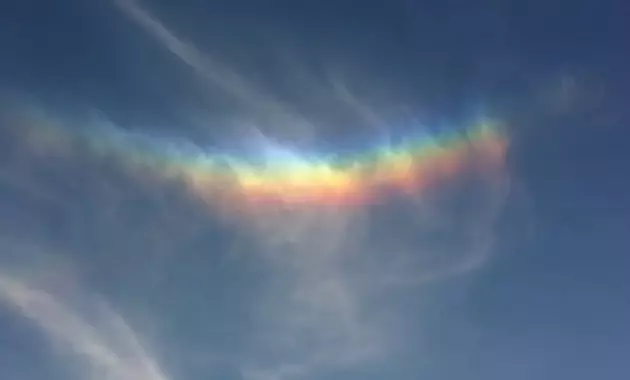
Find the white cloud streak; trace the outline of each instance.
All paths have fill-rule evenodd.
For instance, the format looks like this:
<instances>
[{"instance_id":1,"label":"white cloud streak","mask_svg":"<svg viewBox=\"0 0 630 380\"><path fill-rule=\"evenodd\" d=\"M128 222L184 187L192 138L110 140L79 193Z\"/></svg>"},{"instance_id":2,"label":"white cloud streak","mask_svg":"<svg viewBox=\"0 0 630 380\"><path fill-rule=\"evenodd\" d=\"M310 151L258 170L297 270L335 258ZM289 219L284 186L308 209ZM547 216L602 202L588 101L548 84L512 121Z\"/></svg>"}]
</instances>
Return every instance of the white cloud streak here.
<instances>
[{"instance_id":1,"label":"white cloud streak","mask_svg":"<svg viewBox=\"0 0 630 380\"><path fill-rule=\"evenodd\" d=\"M266 94L259 91L241 75L216 61L206 53L199 50L190 42L183 41L157 18L140 6L136 0L111 0L119 9L147 32L166 49L176 56L183 63L195 71L201 81L207 86L208 94L212 94L211 87L217 86L257 113L259 121L266 120L273 124L265 126L276 128L283 125L291 125L290 131L276 129L275 133L292 132L292 137L308 139L313 130L311 123L286 105Z\"/></svg>"},{"instance_id":2,"label":"white cloud streak","mask_svg":"<svg viewBox=\"0 0 630 380\"><path fill-rule=\"evenodd\" d=\"M71 297L56 292L35 276L25 275L29 270L9 271L6 265L0 272L0 303L37 325L54 346L68 352L78 359L77 367L86 370L84 377L96 380L169 380L157 363L146 350L137 335L119 314L96 296L89 296L75 289ZM7 250L17 249L13 246L4 243L1 250L8 256ZM64 282L70 281L64 272Z\"/></svg>"}]
</instances>

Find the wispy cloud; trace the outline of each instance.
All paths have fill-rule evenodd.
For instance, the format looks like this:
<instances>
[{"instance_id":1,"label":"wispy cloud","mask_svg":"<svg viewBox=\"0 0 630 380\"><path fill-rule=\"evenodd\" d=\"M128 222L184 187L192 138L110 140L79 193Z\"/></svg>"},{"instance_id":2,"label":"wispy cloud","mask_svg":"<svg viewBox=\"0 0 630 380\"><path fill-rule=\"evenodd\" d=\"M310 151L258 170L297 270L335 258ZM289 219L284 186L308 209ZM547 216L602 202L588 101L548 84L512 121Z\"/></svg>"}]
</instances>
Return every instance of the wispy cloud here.
<instances>
[{"instance_id":1,"label":"wispy cloud","mask_svg":"<svg viewBox=\"0 0 630 380\"><path fill-rule=\"evenodd\" d=\"M392 291L425 289L425 285L472 272L486 262L492 250L495 219L501 209L510 182L503 177L484 177L472 175L473 179L456 184L435 194L389 200L373 207L358 208L299 206L262 207L235 219L234 228L252 239L251 258L263 268L265 280L261 287L250 291L260 295L251 309L254 328L239 352L227 358L246 380L278 380L307 378L317 372L350 369L386 362L407 344L400 330L413 331L423 327L406 328L396 324L404 320L401 303L388 298ZM36 324L54 341L63 345L96 370L89 375L96 380L169 380L142 344L137 335L117 312L87 291L81 291L79 298L93 306L90 313L80 303L22 273L2 269L0 273L0 299ZM124 210L134 204L133 199L146 199L156 194L155 189L167 183L161 178L152 182L150 169L125 171L125 164L113 166L129 175L107 182L117 199L106 204L99 198L95 215L107 218L98 231L109 245L102 252L113 257L134 257L149 250L146 245L184 256L190 252L189 241L170 230L207 231L207 220L188 211L177 210L181 203L158 200L150 205L166 208L163 219L152 218L145 228L123 223ZM284 128L297 128L309 135L318 132L309 121L255 88L243 76L219 64L189 43L184 42L134 0L112 0L120 9L195 72L207 86L217 86L259 113L293 123L279 123ZM374 127L385 128L378 115L352 93L340 78L333 78L329 94ZM17 169L3 172L1 180L44 195L54 193L33 175L25 175ZM129 202L118 201L126 196L123 181L141 179ZM94 152L80 152L63 163L77 161ZM202 282L182 292L205 292ZM104 196L88 186L84 192L96 198ZM77 148L72 144L60 141L60 150ZM215 252L216 240L208 247L200 253ZM208 342L213 354L222 349ZM462 195L470 199L460 207ZM146 255L136 261L145 265ZM169 319L169 314L155 317ZM69 223L85 222L72 219ZM9 245L2 249L15 249Z\"/></svg>"},{"instance_id":2,"label":"wispy cloud","mask_svg":"<svg viewBox=\"0 0 630 380\"><path fill-rule=\"evenodd\" d=\"M137 335L121 316L101 299L73 285L71 295L58 291L27 267L15 263L9 265L5 262L0 272L0 302L39 327L50 340L53 347L57 347L71 353L80 362L70 365L86 370L83 376L96 380L165 380L169 379L143 345ZM23 247L2 241L1 248L5 257L26 254ZM63 273L63 282L71 283L68 273ZM48 267L46 277L54 276ZM43 257L39 254L36 262L41 263ZM17 250L21 252L11 252Z\"/></svg>"},{"instance_id":3,"label":"wispy cloud","mask_svg":"<svg viewBox=\"0 0 630 380\"><path fill-rule=\"evenodd\" d=\"M387 362L397 352L409 344L408 337L399 334L401 330L418 332L423 326L416 324L403 327L399 323L409 323L399 313L404 304L388 301L390 292L426 291L428 285L468 274L481 267L490 257L494 245L495 223L509 190L509 180L496 178L474 190L482 193L474 198L475 207L466 211L449 209L447 205L458 200L458 194L405 202L406 212L397 212L394 219L384 220L385 209L395 207L391 205L378 209L355 211L334 209L300 210L294 209L266 211L242 224L246 228L254 228L260 242L258 246L270 268L272 280L267 297L262 299L260 305L258 345L263 349L260 357L246 358L243 372L246 378L254 380L298 379L319 371L352 369ZM441 240L432 235L445 236Z\"/></svg>"},{"instance_id":4,"label":"wispy cloud","mask_svg":"<svg viewBox=\"0 0 630 380\"><path fill-rule=\"evenodd\" d=\"M285 104L273 98L271 94L260 91L243 76L214 59L208 54L196 48L192 42L181 39L157 18L141 6L137 0L110 0L136 23L150 34L159 43L194 71L205 86L208 94L213 94L212 88L219 88L243 104L256 115L256 123L268 127L276 128L274 132L279 134L290 133L292 138L308 139L313 128L308 120ZM276 127L290 125L290 129L277 129Z\"/></svg>"}]
</instances>

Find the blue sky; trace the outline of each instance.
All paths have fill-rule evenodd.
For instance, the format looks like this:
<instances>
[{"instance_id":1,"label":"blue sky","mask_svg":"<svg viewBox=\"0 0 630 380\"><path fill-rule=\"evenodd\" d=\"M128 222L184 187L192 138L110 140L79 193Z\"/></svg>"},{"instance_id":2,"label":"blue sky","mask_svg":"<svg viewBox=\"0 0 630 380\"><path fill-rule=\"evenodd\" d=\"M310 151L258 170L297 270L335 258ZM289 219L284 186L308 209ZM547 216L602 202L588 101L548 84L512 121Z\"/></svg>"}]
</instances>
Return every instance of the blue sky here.
<instances>
[{"instance_id":1,"label":"blue sky","mask_svg":"<svg viewBox=\"0 0 630 380\"><path fill-rule=\"evenodd\" d=\"M463 5L453 1L239 1L25 0L0 3L0 284L0 377L8 379L182 380L399 379L621 379L629 377L630 259L630 191L627 175L630 88L627 13L624 1L484 1ZM333 150L413 133L409 119L419 119L431 129L470 122L481 114L502 120L511 139L504 173L496 178L465 176L429 195L412 199L395 199L359 210L262 210L245 219L228 217L204 205L178 181L156 177L94 151L77 140L60 150L28 138L34 120L60 123L90 135L105 121L124 131L184 140L203 148L245 146L242 135L253 125L265 134L298 144L313 137Z\"/></svg>"}]
</instances>

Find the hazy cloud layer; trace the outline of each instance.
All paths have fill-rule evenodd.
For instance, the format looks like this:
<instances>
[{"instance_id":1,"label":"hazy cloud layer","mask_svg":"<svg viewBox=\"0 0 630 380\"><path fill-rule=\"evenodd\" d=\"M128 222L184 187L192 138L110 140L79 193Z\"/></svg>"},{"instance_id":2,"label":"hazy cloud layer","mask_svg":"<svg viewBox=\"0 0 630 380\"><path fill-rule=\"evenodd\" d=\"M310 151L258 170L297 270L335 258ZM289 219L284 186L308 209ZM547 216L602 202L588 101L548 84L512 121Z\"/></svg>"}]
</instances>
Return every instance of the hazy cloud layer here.
<instances>
[{"instance_id":1,"label":"hazy cloud layer","mask_svg":"<svg viewBox=\"0 0 630 380\"><path fill-rule=\"evenodd\" d=\"M2 230L7 237L0 247L7 263L0 272L0 298L6 307L31 321L55 344L72 353L88 378L166 380L201 376L241 376L247 380L307 379L322 373L382 366L413 344L421 346L423 301L441 283L473 273L491 257L496 234L496 223L511 185L508 172L474 172L418 197L394 197L379 205L360 208L326 207L262 207L244 215L226 208L223 215L190 192L177 176L167 176L150 165L135 165L95 144L88 144L76 134L42 135L44 123L59 123L87 134L108 116L67 118L30 103L23 110L6 106L2 113L0 187L15 203L2 204ZM216 86L237 99L281 135L316 137L321 133L313 121L251 84L235 71L212 60L201 50L182 40L134 0L114 0L114 4L194 72L204 86ZM342 79L333 75L319 90L384 136L389 132L378 112L354 94ZM156 329L158 347L147 348L117 309L134 314L140 310ZM65 277L67 268L73 268L66 282L73 285L71 295L46 285L40 275ZM53 253L20 254L24 240ZM43 269L41 262L61 264ZM63 110L80 115L85 110Z\"/></svg>"}]
</instances>

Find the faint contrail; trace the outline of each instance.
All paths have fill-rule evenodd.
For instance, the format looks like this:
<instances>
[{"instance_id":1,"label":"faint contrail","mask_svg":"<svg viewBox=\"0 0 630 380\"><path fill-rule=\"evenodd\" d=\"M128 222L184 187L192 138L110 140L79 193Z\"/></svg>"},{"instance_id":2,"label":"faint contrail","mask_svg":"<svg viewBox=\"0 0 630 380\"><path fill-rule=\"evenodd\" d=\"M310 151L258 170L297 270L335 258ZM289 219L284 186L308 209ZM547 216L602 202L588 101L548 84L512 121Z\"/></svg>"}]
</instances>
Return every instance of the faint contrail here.
<instances>
[{"instance_id":1,"label":"faint contrail","mask_svg":"<svg viewBox=\"0 0 630 380\"><path fill-rule=\"evenodd\" d=\"M310 123L306 119L290 110L283 104L268 95L261 93L251 86L245 78L232 70L218 63L207 54L196 48L192 43L183 41L178 37L158 19L140 6L136 0L112 0L115 5L156 39L163 46L191 68L204 80L218 86L247 105L262 113L266 116L270 115L284 122L292 122L291 128L299 127L295 123L303 127L311 127Z\"/></svg>"}]
</instances>

